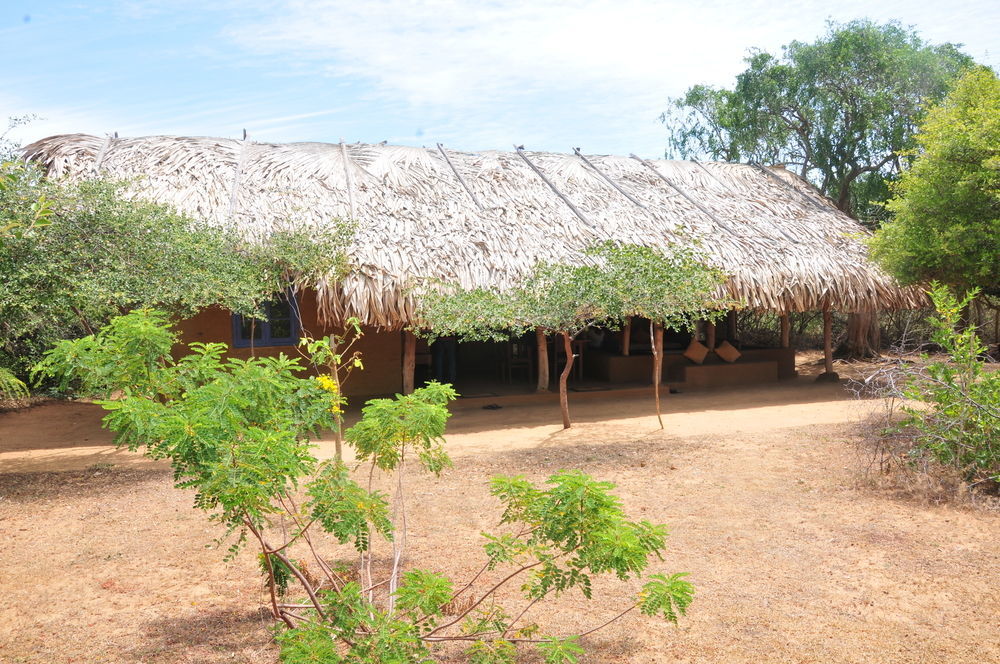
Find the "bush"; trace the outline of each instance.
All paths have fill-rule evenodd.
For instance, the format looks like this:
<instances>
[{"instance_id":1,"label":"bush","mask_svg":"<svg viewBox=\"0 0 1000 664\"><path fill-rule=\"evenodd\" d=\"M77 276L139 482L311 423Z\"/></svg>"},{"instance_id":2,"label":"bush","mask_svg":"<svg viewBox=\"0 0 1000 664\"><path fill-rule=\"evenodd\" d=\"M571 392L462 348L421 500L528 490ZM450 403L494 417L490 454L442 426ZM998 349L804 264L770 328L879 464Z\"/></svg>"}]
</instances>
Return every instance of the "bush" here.
<instances>
[{"instance_id":1,"label":"bush","mask_svg":"<svg viewBox=\"0 0 1000 664\"><path fill-rule=\"evenodd\" d=\"M119 319L92 337L58 344L37 369L38 374L106 393L121 390L121 399L101 401L118 444L171 462L177 487L196 490L195 505L225 527L231 557L253 542L268 591L283 662L429 662L443 643L465 644L471 663L515 662L519 646L535 647L547 664L575 662L582 650L577 640L634 610L675 623L691 603L693 590L682 574L648 574L637 597L611 620L575 635L549 635L542 625L526 620L528 608L574 589L591 599L594 577L612 574L622 581L642 577L654 556L660 559L668 533L663 525L629 520L611 485L574 470L555 473L541 486L520 477L493 477L489 490L500 502L499 531L484 535L484 563L478 573L462 584L423 569L404 569L406 469L416 466L437 475L451 463L443 447L449 402L457 396L450 386L433 383L410 394L369 401L358 424L344 432L367 481L359 484L341 458L320 462L308 443L319 429L337 427L344 403L338 384L325 377L302 377L298 358L224 359L224 344L191 344L191 354L175 362L169 355L171 335L167 322L156 312L138 311ZM331 565L315 533L320 528L359 556L357 565L349 569ZM312 361L334 371L341 355L307 340L303 346L324 351ZM390 475L396 488L392 498L372 487L379 473ZM374 565L379 547L389 547L388 565Z\"/></svg>"},{"instance_id":2,"label":"bush","mask_svg":"<svg viewBox=\"0 0 1000 664\"><path fill-rule=\"evenodd\" d=\"M905 461L909 467L919 466L930 472L934 466L950 469L969 487L996 489L1000 480L1000 372L988 364L986 350L974 326L962 326L962 315L978 293L973 290L960 300L945 287L935 283L929 292L938 314L931 319L934 340L947 356L947 360L932 361L925 355L920 363L901 363L889 371L884 370L868 379L869 386L877 386L876 395L900 398L902 419L882 432L883 452Z\"/></svg>"},{"instance_id":3,"label":"bush","mask_svg":"<svg viewBox=\"0 0 1000 664\"><path fill-rule=\"evenodd\" d=\"M907 417L902 424L915 430L916 450L928 453L941 463L955 468L972 484L1000 481L1000 372L987 369L983 359L987 349L981 342L975 327L960 328L962 312L979 292L973 291L960 301L943 286L936 284L930 293L939 315L933 321L935 328L933 339L949 355L949 361L930 363L910 381L905 394L911 399L921 401L922 407L903 406Z\"/></svg>"}]
</instances>

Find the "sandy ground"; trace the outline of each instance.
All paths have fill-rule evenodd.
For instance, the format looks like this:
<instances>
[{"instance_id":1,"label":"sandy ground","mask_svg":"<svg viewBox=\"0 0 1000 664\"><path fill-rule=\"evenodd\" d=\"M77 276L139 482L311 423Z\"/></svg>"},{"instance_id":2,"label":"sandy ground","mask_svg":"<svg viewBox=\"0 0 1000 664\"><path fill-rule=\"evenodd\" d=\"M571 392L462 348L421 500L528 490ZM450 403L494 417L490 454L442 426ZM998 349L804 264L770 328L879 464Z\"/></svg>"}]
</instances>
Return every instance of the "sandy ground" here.
<instances>
[{"instance_id":1,"label":"sandy ground","mask_svg":"<svg viewBox=\"0 0 1000 664\"><path fill-rule=\"evenodd\" d=\"M672 531L666 560L650 571L688 571L697 588L696 600L678 628L633 615L586 639L588 662L1000 662L1000 513L927 505L868 488L859 476L852 426L864 408L839 386L799 381L753 389L672 395L667 400L667 430L660 432L646 400L592 400L573 409L577 424L562 432L556 407L549 405L457 412L447 442L456 465L439 479L417 476L410 479L409 563L464 578L482 564L480 531L493 529L499 513L485 486L492 474L522 473L539 480L562 468L577 468L613 482L632 516L668 523ZM224 564L220 549L205 548L220 531L191 507L192 494L174 489L166 466L108 446L109 434L99 428L101 410L88 404L50 403L0 417L0 662L275 662L252 555ZM543 624L577 632L611 617L637 585L601 582L592 603L574 594L531 614ZM333 558L348 552L331 547Z\"/></svg>"}]
</instances>

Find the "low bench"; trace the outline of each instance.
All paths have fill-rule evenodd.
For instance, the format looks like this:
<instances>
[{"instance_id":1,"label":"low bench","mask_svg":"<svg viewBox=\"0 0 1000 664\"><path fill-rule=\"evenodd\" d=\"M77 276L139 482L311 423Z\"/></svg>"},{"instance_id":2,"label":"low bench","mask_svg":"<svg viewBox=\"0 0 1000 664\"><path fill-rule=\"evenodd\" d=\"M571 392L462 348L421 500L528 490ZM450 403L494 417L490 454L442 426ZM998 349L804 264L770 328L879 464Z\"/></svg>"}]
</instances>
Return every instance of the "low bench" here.
<instances>
[{"instance_id":1,"label":"low bench","mask_svg":"<svg viewBox=\"0 0 1000 664\"><path fill-rule=\"evenodd\" d=\"M699 365L690 364L684 367L683 386L690 388L699 388L760 383L765 382L776 382L779 378L778 362L774 360L757 360L745 361L741 359L733 363L710 363Z\"/></svg>"}]
</instances>

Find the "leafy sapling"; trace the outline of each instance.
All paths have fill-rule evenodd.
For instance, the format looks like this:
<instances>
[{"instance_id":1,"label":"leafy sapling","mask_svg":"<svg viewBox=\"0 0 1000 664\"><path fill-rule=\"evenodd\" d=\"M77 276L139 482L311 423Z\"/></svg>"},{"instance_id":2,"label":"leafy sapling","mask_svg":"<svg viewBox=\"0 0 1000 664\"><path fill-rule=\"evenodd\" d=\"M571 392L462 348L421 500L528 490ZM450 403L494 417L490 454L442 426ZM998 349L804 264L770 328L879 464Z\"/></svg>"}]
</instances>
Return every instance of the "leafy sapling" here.
<instances>
[{"instance_id":1,"label":"leafy sapling","mask_svg":"<svg viewBox=\"0 0 1000 664\"><path fill-rule=\"evenodd\" d=\"M147 349L117 374L110 368L148 332L152 339L172 339L168 323L154 312L139 311L97 333L83 354L70 342L54 348L39 371L50 371L64 380L103 391L120 389L120 397L99 402L108 412L105 421L119 444L171 462L177 487L195 490L195 505L224 527L231 557L250 545L256 549L273 616L280 624L276 636L284 663L327 662L432 662L442 643L465 645L470 662L514 662L524 648L534 647L549 664L577 662L583 647L580 639L635 610L674 622L688 609L693 590L682 574L644 576L651 561L661 558L668 532L661 524L629 520L611 485L577 471L559 471L540 486L523 477L494 477L490 489L502 507L498 532L485 535L483 567L463 584L439 573L406 565L406 472L415 467L440 475L451 463L443 447L449 404L457 395L450 386L432 383L407 395L369 401L358 423L345 431L345 442L353 447L358 466L352 469L340 457L320 462L309 442L322 430L336 425L335 409L343 406L343 397L304 373L298 358L226 358L224 345L191 345L189 355L178 360ZM566 635L547 634L539 605L573 591L594 598L596 577L612 575L622 581L646 579L635 601L588 630ZM357 566L332 565L330 547L345 546L358 554ZM381 474L395 483L392 497L375 489L374 479ZM364 485L353 479L356 471L368 481ZM88 372L100 378L87 384Z\"/></svg>"}]
</instances>

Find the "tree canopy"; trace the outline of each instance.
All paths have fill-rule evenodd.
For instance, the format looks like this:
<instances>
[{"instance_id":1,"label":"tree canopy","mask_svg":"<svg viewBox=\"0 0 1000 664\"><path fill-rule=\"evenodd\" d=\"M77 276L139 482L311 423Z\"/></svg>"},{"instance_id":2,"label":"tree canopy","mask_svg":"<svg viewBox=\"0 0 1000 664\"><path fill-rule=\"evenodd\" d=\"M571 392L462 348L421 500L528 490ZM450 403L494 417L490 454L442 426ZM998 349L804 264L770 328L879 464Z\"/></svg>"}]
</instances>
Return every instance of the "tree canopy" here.
<instances>
[{"instance_id":1,"label":"tree canopy","mask_svg":"<svg viewBox=\"0 0 1000 664\"><path fill-rule=\"evenodd\" d=\"M974 62L954 44L932 45L898 23L878 24L864 19L843 24L829 23L827 33L812 43L793 41L784 47L781 57L756 49L746 59L747 69L738 75L733 90L697 85L672 101L662 117L669 130L669 151L677 156L787 164L812 181L844 211L866 221L885 217L883 207L869 204L889 197L884 178L897 176L905 167L905 153L913 147L913 134L929 103L942 99L952 81Z\"/></svg>"},{"instance_id":2,"label":"tree canopy","mask_svg":"<svg viewBox=\"0 0 1000 664\"><path fill-rule=\"evenodd\" d=\"M504 292L486 289L464 289L452 286L423 295L419 315L429 336L455 335L470 340L503 340L537 328L562 335L568 361L559 379L560 398L565 426L570 427L566 383L572 363L571 339L592 325L601 324L616 329L627 317L646 317L659 332L659 343L653 342L654 352L662 345L662 327L689 329L699 320L715 318L735 303L718 298L717 291L724 282L724 273L707 265L704 258L695 249L673 246L664 251L644 246L608 242L589 248L584 264L539 263L519 286ZM656 352L653 371L657 408L659 413L659 382L663 354Z\"/></svg>"},{"instance_id":3,"label":"tree canopy","mask_svg":"<svg viewBox=\"0 0 1000 664\"><path fill-rule=\"evenodd\" d=\"M977 68L963 76L942 103L930 111L916 138L919 148L913 167L904 173L894 188L894 198L887 204L895 217L878 231L872 241L874 255L888 271L906 284L938 280L964 291L978 287L989 295L1000 296L1000 129L1000 79L988 68Z\"/></svg>"}]
</instances>

